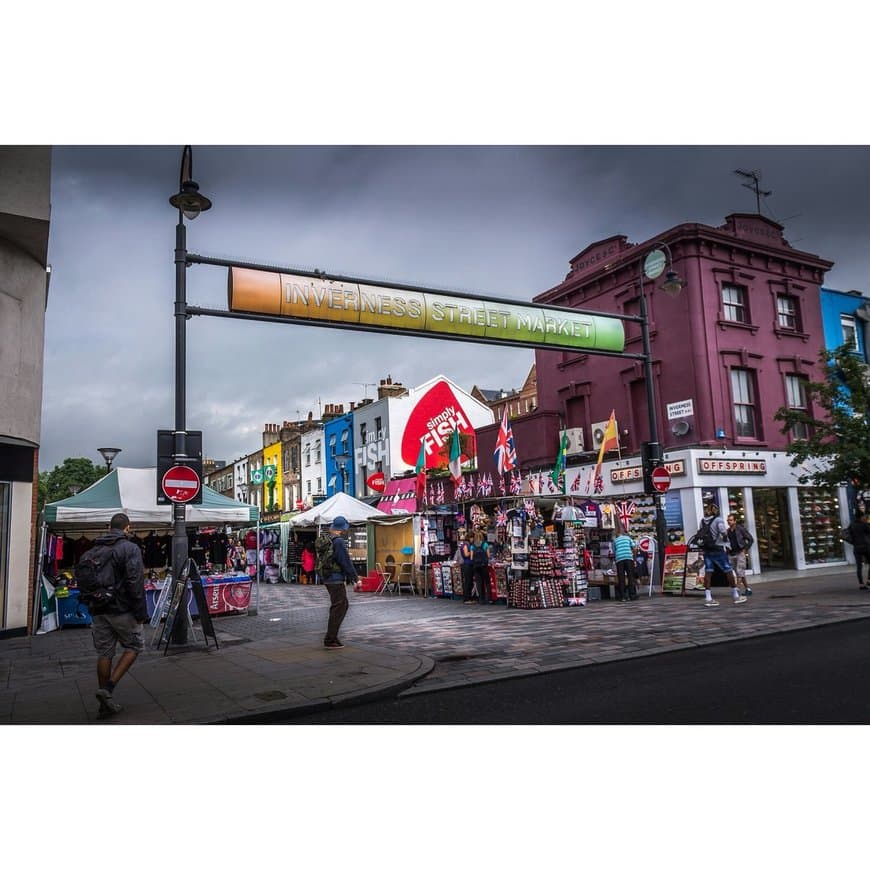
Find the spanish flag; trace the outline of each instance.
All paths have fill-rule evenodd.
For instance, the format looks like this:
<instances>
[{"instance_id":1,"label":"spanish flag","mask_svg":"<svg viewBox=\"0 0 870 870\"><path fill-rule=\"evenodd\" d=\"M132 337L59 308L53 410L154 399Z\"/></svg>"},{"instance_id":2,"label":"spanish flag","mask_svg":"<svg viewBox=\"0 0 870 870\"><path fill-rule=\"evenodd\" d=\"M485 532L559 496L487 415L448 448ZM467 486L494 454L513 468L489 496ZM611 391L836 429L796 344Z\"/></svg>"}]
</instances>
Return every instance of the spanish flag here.
<instances>
[{"instance_id":1,"label":"spanish flag","mask_svg":"<svg viewBox=\"0 0 870 870\"><path fill-rule=\"evenodd\" d=\"M593 481L598 481L605 452L614 449L619 450L618 433L614 409L612 411L605 429L604 436L599 451L597 463L593 477Z\"/></svg>"}]
</instances>

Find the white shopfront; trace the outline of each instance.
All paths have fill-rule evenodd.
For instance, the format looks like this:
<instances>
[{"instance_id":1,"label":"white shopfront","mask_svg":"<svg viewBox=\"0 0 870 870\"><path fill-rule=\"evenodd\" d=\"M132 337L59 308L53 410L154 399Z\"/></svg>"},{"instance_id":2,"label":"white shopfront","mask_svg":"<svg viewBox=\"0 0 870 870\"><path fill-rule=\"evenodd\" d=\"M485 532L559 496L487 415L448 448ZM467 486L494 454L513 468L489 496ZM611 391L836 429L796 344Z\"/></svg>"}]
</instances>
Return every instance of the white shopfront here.
<instances>
[{"instance_id":1,"label":"white shopfront","mask_svg":"<svg viewBox=\"0 0 870 870\"><path fill-rule=\"evenodd\" d=\"M850 548L843 548L837 532L849 522L845 486L821 488L800 484L797 477L813 470L809 467L793 468L784 452L689 449L665 452L665 465L671 473L671 488L664 497L670 543L684 543L696 530L703 514L703 500L712 499L718 504L722 517L734 512L756 539L749 557L754 572L783 569L803 569L831 565L842 565L852 560ZM593 492L591 485L592 464L566 469L565 494L577 500L590 499L617 504L634 504L636 516L632 515L631 532L651 533L652 497L642 495L641 459L635 457L602 463L603 490ZM535 474L524 479L524 491L535 492Z\"/></svg>"}]
</instances>

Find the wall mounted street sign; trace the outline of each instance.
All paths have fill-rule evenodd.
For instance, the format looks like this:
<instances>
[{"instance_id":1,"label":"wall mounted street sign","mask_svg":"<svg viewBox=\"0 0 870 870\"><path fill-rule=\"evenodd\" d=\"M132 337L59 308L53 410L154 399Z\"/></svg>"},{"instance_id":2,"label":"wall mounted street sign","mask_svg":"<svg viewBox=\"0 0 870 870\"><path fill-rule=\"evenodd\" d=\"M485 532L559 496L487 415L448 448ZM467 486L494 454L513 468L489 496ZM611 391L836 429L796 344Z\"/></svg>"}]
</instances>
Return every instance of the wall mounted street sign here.
<instances>
[{"instance_id":1,"label":"wall mounted street sign","mask_svg":"<svg viewBox=\"0 0 870 870\"><path fill-rule=\"evenodd\" d=\"M164 475L161 482L162 489L167 498L176 503L187 503L193 500L200 490L200 480L196 471L189 466L179 465L168 470Z\"/></svg>"},{"instance_id":2,"label":"wall mounted street sign","mask_svg":"<svg viewBox=\"0 0 870 870\"><path fill-rule=\"evenodd\" d=\"M486 298L455 295L437 291L405 289L347 280L336 280L232 266L228 271L228 308L232 313L265 315L286 321L372 330L383 330L421 336L472 340L516 346L545 346L557 349L623 353L625 344L623 321L616 317L553 307L518 304Z\"/></svg>"}]
</instances>

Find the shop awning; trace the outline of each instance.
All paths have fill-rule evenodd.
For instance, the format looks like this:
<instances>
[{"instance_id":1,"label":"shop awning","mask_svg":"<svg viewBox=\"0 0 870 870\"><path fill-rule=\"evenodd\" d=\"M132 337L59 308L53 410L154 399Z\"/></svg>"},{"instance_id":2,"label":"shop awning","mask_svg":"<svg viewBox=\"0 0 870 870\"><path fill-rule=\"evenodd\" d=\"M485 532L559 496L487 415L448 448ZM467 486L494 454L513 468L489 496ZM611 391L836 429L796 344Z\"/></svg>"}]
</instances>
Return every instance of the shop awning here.
<instances>
[{"instance_id":1,"label":"shop awning","mask_svg":"<svg viewBox=\"0 0 870 870\"><path fill-rule=\"evenodd\" d=\"M416 487L416 477L408 477L387 482L382 496L378 504L378 509L390 514L412 514L417 512Z\"/></svg>"},{"instance_id":2,"label":"shop awning","mask_svg":"<svg viewBox=\"0 0 870 870\"><path fill-rule=\"evenodd\" d=\"M72 497L47 504L44 510L45 523L51 527L106 527L114 513L123 512L128 515L134 528L170 528L173 524L172 505L157 505L157 468L132 468L118 467L83 491ZM207 486L203 486L203 501L201 505L188 505L185 518L190 525L226 524L256 522L259 512L257 507L229 499Z\"/></svg>"}]
</instances>

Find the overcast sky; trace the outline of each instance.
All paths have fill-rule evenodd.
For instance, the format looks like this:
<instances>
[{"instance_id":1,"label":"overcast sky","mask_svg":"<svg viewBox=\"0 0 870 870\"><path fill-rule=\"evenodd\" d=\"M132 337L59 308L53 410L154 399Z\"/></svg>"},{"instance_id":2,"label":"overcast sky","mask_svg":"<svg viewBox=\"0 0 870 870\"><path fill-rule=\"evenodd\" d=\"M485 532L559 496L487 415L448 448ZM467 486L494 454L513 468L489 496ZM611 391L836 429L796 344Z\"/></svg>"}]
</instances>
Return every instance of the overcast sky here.
<instances>
[{"instance_id":1,"label":"overcast sky","mask_svg":"<svg viewBox=\"0 0 870 870\"><path fill-rule=\"evenodd\" d=\"M679 222L694 221L719 226L730 212L755 210L755 198L733 169L754 169L762 172L763 214L782 223L791 245L836 262L825 286L866 291L870 286L867 204L870 199L870 149L857 147L274 147L193 147L194 177L214 207L187 226L189 251L526 300L562 281L570 259L593 241L619 233L639 243ZM97 447L122 447L117 465L154 465L157 429L174 426L174 242L176 213L166 201L176 191L182 147L56 147L53 152L49 257L52 274L46 322L41 468L47 471L70 455L101 461ZM535 358L531 351L197 316L188 321L187 427L202 430L206 456L231 461L259 448L263 425L319 413L321 404L349 402L376 395L374 384L388 376L411 387L441 373L465 388L519 388ZM188 269L188 303L226 309L226 269L196 265Z\"/></svg>"}]
</instances>

